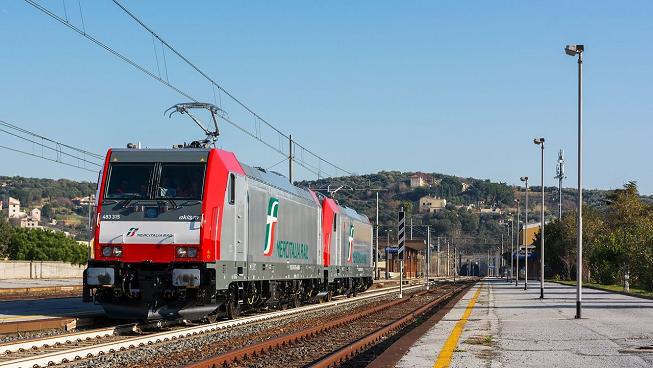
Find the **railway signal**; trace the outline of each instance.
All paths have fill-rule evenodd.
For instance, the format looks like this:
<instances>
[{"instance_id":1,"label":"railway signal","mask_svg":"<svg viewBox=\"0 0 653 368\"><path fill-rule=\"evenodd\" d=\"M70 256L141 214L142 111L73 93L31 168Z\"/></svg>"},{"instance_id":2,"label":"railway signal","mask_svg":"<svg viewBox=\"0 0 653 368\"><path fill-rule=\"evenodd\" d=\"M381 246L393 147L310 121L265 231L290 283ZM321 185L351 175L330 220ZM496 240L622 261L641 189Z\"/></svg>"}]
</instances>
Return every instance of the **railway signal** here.
<instances>
[{"instance_id":1,"label":"railway signal","mask_svg":"<svg viewBox=\"0 0 653 368\"><path fill-rule=\"evenodd\" d=\"M399 298L402 298L403 294L403 265L405 245L405 213L403 207L399 210L398 223L398 251L400 263L400 287Z\"/></svg>"}]
</instances>

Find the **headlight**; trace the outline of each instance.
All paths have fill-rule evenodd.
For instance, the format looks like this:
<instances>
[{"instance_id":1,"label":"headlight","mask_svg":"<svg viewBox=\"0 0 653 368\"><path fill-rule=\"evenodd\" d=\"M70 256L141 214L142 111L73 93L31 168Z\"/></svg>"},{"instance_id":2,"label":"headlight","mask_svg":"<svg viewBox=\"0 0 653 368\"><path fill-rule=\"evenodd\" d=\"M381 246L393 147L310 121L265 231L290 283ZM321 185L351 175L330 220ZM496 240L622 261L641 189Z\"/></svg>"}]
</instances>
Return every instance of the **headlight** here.
<instances>
[{"instance_id":1,"label":"headlight","mask_svg":"<svg viewBox=\"0 0 653 368\"><path fill-rule=\"evenodd\" d=\"M102 250L102 255L105 257L109 257L111 256L113 251L112 247L103 247Z\"/></svg>"},{"instance_id":2,"label":"headlight","mask_svg":"<svg viewBox=\"0 0 653 368\"><path fill-rule=\"evenodd\" d=\"M191 247L189 248L188 249L188 257L193 258L195 258L197 255L197 248Z\"/></svg>"},{"instance_id":3,"label":"headlight","mask_svg":"<svg viewBox=\"0 0 653 368\"><path fill-rule=\"evenodd\" d=\"M176 250L176 256L179 258L184 258L188 256L188 248L184 247L177 247Z\"/></svg>"},{"instance_id":4,"label":"headlight","mask_svg":"<svg viewBox=\"0 0 653 368\"><path fill-rule=\"evenodd\" d=\"M113 255L116 257L121 257L122 255L122 247L113 247Z\"/></svg>"}]
</instances>

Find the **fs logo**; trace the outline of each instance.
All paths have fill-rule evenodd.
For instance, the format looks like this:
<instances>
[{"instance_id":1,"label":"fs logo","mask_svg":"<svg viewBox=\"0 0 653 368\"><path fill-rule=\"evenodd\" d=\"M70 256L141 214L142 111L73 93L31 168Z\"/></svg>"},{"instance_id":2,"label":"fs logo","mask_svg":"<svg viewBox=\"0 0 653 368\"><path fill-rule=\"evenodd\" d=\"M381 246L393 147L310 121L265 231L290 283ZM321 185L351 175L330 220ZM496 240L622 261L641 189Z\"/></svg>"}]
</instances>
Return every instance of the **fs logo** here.
<instances>
[{"instance_id":1,"label":"fs logo","mask_svg":"<svg viewBox=\"0 0 653 368\"><path fill-rule=\"evenodd\" d=\"M131 227L126 234L126 236L130 237L134 237L139 229L140 228Z\"/></svg>"},{"instance_id":2,"label":"fs logo","mask_svg":"<svg viewBox=\"0 0 653 368\"><path fill-rule=\"evenodd\" d=\"M350 225L348 241L348 256L347 261L352 264L353 252L354 230L354 225Z\"/></svg>"},{"instance_id":3,"label":"fs logo","mask_svg":"<svg viewBox=\"0 0 653 368\"><path fill-rule=\"evenodd\" d=\"M276 235L276 231L278 219L279 200L273 197L271 197L268 204L267 215L266 228L265 243L263 252L264 256L271 256L273 253L273 248Z\"/></svg>"}]
</instances>

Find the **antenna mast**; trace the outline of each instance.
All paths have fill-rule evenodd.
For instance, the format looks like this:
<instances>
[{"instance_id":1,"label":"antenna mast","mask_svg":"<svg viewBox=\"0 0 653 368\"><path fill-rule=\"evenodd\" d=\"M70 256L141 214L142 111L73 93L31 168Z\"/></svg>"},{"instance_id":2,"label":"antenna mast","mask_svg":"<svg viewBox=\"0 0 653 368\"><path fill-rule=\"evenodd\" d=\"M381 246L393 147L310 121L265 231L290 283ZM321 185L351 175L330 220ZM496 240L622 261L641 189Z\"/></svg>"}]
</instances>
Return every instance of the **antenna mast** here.
<instances>
[{"instance_id":1,"label":"antenna mast","mask_svg":"<svg viewBox=\"0 0 653 368\"><path fill-rule=\"evenodd\" d=\"M562 181L566 178L565 174L564 159L564 151L560 148L558 158L558 162L556 168L556 175L554 178L558 179L559 183L559 219L562 220Z\"/></svg>"}]
</instances>

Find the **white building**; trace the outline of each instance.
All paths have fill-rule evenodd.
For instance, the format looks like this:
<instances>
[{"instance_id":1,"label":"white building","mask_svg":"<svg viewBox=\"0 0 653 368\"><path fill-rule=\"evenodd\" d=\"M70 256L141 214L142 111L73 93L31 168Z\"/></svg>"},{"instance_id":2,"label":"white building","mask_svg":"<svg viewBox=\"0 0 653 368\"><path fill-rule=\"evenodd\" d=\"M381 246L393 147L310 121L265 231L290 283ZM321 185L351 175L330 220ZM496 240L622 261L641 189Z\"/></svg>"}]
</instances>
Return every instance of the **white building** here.
<instances>
[{"instance_id":1,"label":"white building","mask_svg":"<svg viewBox=\"0 0 653 368\"><path fill-rule=\"evenodd\" d=\"M428 196L425 196L419 199L419 212L427 212L432 213L440 210L446 207L446 199Z\"/></svg>"},{"instance_id":2,"label":"white building","mask_svg":"<svg viewBox=\"0 0 653 368\"><path fill-rule=\"evenodd\" d=\"M34 229L38 229L42 228L39 224L39 222L31 219L29 218L22 218L20 222L20 227L23 228Z\"/></svg>"},{"instance_id":3,"label":"white building","mask_svg":"<svg viewBox=\"0 0 653 368\"><path fill-rule=\"evenodd\" d=\"M37 208L34 208L30 213L30 215L31 219L37 222L40 222L41 220L41 210Z\"/></svg>"},{"instance_id":4,"label":"white building","mask_svg":"<svg viewBox=\"0 0 653 368\"><path fill-rule=\"evenodd\" d=\"M6 200L7 212L7 217L10 218L18 218L22 217L23 213L20 212L20 201L17 199L10 197Z\"/></svg>"}]
</instances>

